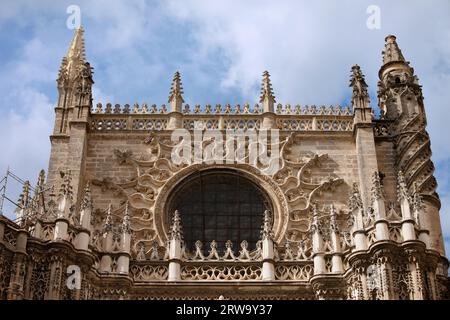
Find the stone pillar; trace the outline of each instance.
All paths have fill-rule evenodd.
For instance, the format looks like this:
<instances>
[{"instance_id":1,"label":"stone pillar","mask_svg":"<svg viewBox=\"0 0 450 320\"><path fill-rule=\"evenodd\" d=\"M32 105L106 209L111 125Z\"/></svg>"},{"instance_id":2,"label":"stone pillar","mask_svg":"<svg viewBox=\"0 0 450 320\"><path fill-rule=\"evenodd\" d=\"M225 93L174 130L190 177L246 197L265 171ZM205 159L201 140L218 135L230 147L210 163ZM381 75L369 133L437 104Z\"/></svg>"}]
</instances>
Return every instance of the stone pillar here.
<instances>
[{"instance_id":1,"label":"stone pillar","mask_svg":"<svg viewBox=\"0 0 450 320\"><path fill-rule=\"evenodd\" d=\"M372 190L371 188L372 205L375 215L375 223L374 221L376 232L376 240L378 241L389 240L389 223L386 218L386 211L383 192L382 189L378 170L372 173Z\"/></svg>"},{"instance_id":2,"label":"stone pillar","mask_svg":"<svg viewBox=\"0 0 450 320\"><path fill-rule=\"evenodd\" d=\"M343 273L344 269L342 259L342 254L341 241L339 229L336 218L337 214L335 207L332 204L330 207L330 231L331 245L333 250L332 261L332 273Z\"/></svg>"},{"instance_id":3,"label":"stone pillar","mask_svg":"<svg viewBox=\"0 0 450 320\"><path fill-rule=\"evenodd\" d=\"M90 235L92 207L92 203L89 182L85 189L84 198L81 205L80 218L80 223L82 228L77 235L75 243L78 250L88 250L89 243L90 239Z\"/></svg>"},{"instance_id":4,"label":"stone pillar","mask_svg":"<svg viewBox=\"0 0 450 320\"><path fill-rule=\"evenodd\" d=\"M38 239L42 237L42 227L41 220L38 218L35 223L34 229L32 235L33 237L38 238Z\"/></svg>"},{"instance_id":5,"label":"stone pillar","mask_svg":"<svg viewBox=\"0 0 450 320\"><path fill-rule=\"evenodd\" d=\"M313 214L313 218L311 226L312 240L312 246L314 269L314 275L318 275L326 273L326 268L324 246L324 242L321 228L321 224L318 217L318 213L317 208L314 203L312 208Z\"/></svg>"},{"instance_id":6,"label":"stone pillar","mask_svg":"<svg viewBox=\"0 0 450 320\"><path fill-rule=\"evenodd\" d=\"M410 197L406 185L403 174L400 170L398 176L398 199L400 203L401 208L402 220L402 236L404 241L416 240L415 225L415 221L411 212L410 205Z\"/></svg>"},{"instance_id":7,"label":"stone pillar","mask_svg":"<svg viewBox=\"0 0 450 320\"><path fill-rule=\"evenodd\" d=\"M128 274L129 272L130 249L131 239L131 229L129 212L128 207L128 201L126 204L124 216L122 224L121 248L121 252L118 259L118 272L122 274Z\"/></svg>"},{"instance_id":8,"label":"stone pillar","mask_svg":"<svg viewBox=\"0 0 450 320\"><path fill-rule=\"evenodd\" d=\"M67 238L70 212L72 204L73 195L73 191L71 181L71 173L69 170L64 173L63 182L60 188L58 208L58 215L56 221L55 227L54 240L66 240Z\"/></svg>"},{"instance_id":9,"label":"stone pillar","mask_svg":"<svg viewBox=\"0 0 450 320\"><path fill-rule=\"evenodd\" d=\"M350 84L353 90L352 100L352 104L354 111L354 116L353 125L356 148L359 182L360 190L364 209L367 209L370 201L370 185L367 178L371 176L374 171L378 171L378 167L375 144L374 133L374 124L372 123L373 115L370 105L370 101L366 82L359 66L357 65L352 67L352 72Z\"/></svg>"},{"instance_id":10,"label":"stone pillar","mask_svg":"<svg viewBox=\"0 0 450 320\"><path fill-rule=\"evenodd\" d=\"M176 210L173 217L172 222L169 241L169 268L168 281L181 281L181 260L182 256L181 252L182 238L182 232L181 219L178 210Z\"/></svg>"},{"instance_id":11,"label":"stone pillar","mask_svg":"<svg viewBox=\"0 0 450 320\"><path fill-rule=\"evenodd\" d=\"M261 231L262 237L261 239L262 243L262 281L271 281L275 280L274 255L274 246L272 225L272 221L271 216L267 209L264 213L262 232Z\"/></svg>"},{"instance_id":12,"label":"stone pillar","mask_svg":"<svg viewBox=\"0 0 450 320\"><path fill-rule=\"evenodd\" d=\"M420 264L420 259L417 253L413 250L409 250L408 254L409 254L408 261L409 259L409 269L411 274L412 296L413 300L424 300L424 281Z\"/></svg>"},{"instance_id":13,"label":"stone pillar","mask_svg":"<svg viewBox=\"0 0 450 320\"><path fill-rule=\"evenodd\" d=\"M179 128L183 128L182 120L183 118L182 109L182 105L184 101L182 96L183 92L180 73L177 71L174 75L171 88L169 99L168 101L170 105L169 121L167 126L167 130L173 130Z\"/></svg>"},{"instance_id":14,"label":"stone pillar","mask_svg":"<svg viewBox=\"0 0 450 320\"><path fill-rule=\"evenodd\" d=\"M28 238L28 233L24 230L19 230L17 235L16 242L15 252L12 260L11 271L11 276L7 293L7 300L20 300L24 298L24 283L27 260L26 259L26 250Z\"/></svg>"},{"instance_id":15,"label":"stone pillar","mask_svg":"<svg viewBox=\"0 0 450 320\"><path fill-rule=\"evenodd\" d=\"M100 263L100 272L111 272L112 261L111 254L113 242L113 228L112 207L111 203L108 207L107 213L103 230L103 238L104 236L103 249L104 253L103 254Z\"/></svg>"},{"instance_id":16,"label":"stone pillar","mask_svg":"<svg viewBox=\"0 0 450 320\"><path fill-rule=\"evenodd\" d=\"M167 130L174 130L179 128L183 128L183 114L180 112L170 112L169 116L169 120L167 126Z\"/></svg>"},{"instance_id":17,"label":"stone pillar","mask_svg":"<svg viewBox=\"0 0 450 320\"><path fill-rule=\"evenodd\" d=\"M357 183L354 183L352 190L349 197L348 205L353 217L353 224L352 235L354 242L355 247L353 251L363 251L367 250L368 246L366 233L364 228L363 213L363 206Z\"/></svg>"}]
</instances>

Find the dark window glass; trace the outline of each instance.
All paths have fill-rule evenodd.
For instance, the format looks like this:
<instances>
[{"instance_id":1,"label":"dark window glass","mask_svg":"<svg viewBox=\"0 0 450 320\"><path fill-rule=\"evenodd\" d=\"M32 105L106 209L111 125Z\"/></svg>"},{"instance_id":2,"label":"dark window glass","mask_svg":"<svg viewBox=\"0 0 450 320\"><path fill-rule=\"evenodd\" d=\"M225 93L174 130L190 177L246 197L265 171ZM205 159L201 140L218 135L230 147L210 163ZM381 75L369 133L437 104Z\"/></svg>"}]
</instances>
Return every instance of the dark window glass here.
<instances>
[{"instance_id":1,"label":"dark window glass","mask_svg":"<svg viewBox=\"0 0 450 320\"><path fill-rule=\"evenodd\" d=\"M234 252L238 252L240 242L246 240L249 244L249 249L253 250L259 239L264 209L270 210L268 199L254 183L232 171L206 171L191 177L176 190L171 199L170 211L179 210L181 217L185 242L189 250L193 250L196 240L202 241L205 253L209 252L209 245L212 240L217 240L219 250L223 252L227 240L232 240Z\"/></svg>"}]
</instances>

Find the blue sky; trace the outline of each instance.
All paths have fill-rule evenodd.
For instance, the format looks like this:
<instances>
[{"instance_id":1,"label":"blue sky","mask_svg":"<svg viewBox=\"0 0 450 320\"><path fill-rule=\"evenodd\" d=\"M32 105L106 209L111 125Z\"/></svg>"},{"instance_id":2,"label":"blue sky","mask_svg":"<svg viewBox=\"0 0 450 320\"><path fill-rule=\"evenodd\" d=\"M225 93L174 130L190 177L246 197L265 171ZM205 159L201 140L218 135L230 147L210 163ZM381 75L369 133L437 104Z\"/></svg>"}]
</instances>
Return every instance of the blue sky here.
<instances>
[{"instance_id":1,"label":"blue sky","mask_svg":"<svg viewBox=\"0 0 450 320\"><path fill-rule=\"evenodd\" d=\"M62 58L65 54L74 32L66 27L68 5L78 5L81 10L81 21L85 29L87 57L95 69L94 102L166 104L173 72L180 69L185 91L184 99L190 104L257 103L262 70L270 70L277 102L299 104L336 105L350 100L348 82L351 65L359 63L369 84L373 107L377 109L376 88L385 35L395 34L406 58L415 69L423 88L436 172L442 204L441 215L446 244L450 249L450 156L448 114L450 94L450 21L447 16L450 11L450 2L446 0L416 1L412 0L382 1L270 1L72 1L40 1L2 0L0 6L0 136L0 172L5 172L8 165L20 177L35 181L39 170L48 166L49 137L53 122L53 109L56 99L56 78ZM370 30L365 23L370 16L366 11L369 5L377 5L380 9L381 25L379 30ZM13 185L11 197L17 198L18 190Z\"/></svg>"}]
</instances>

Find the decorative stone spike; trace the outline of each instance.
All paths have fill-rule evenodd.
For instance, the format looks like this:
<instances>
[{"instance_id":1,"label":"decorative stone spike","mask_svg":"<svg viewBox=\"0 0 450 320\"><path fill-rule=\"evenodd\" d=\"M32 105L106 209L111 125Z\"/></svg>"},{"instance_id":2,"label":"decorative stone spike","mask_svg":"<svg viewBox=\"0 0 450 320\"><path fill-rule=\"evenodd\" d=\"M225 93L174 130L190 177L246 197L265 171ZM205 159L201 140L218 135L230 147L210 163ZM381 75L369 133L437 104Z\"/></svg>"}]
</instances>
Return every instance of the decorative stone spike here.
<instances>
[{"instance_id":1,"label":"decorative stone spike","mask_svg":"<svg viewBox=\"0 0 450 320\"><path fill-rule=\"evenodd\" d=\"M72 179L70 170L68 170L66 171L61 173L62 175L63 181L60 187L59 194L59 196L66 196L72 200L73 190L71 182Z\"/></svg>"},{"instance_id":2,"label":"decorative stone spike","mask_svg":"<svg viewBox=\"0 0 450 320\"><path fill-rule=\"evenodd\" d=\"M372 184L371 193L372 201L383 199L383 193L381 183L380 176L379 172L375 171L372 176Z\"/></svg>"},{"instance_id":3,"label":"decorative stone spike","mask_svg":"<svg viewBox=\"0 0 450 320\"><path fill-rule=\"evenodd\" d=\"M404 199L409 200L410 198L406 183L404 175L402 171L399 171L398 173L397 186L397 193L399 201L403 200Z\"/></svg>"},{"instance_id":4,"label":"decorative stone spike","mask_svg":"<svg viewBox=\"0 0 450 320\"><path fill-rule=\"evenodd\" d=\"M89 181L86 185L84 192L84 196L81 205L81 210L88 208L92 209L92 203L90 187L90 183Z\"/></svg>"},{"instance_id":5,"label":"decorative stone spike","mask_svg":"<svg viewBox=\"0 0 450 320\"><path fill-rule=\"evenodd\" d=\"M23 187L22 192L19 198L18 203L18 204L21 209L25 209L28 208L29 204L30 190L30 183L28 180L24 183Z\"/></svg>"},{"instance_id":6,"label":"decorative stone spike","mask_svg":"<svg viewBox=\"0 0 450 320\"><path fill-rule=\"evenodd\" d=\"M339 229L337 221L337 212L335 206L332 204L330 207L330 227L333 232L338 233L339 233Z\"/></svg>"},{"instance_id":7,"label":"decorative stone spike","mask_svg":"<svg viewBox=\"0 0 450 320\"><path fill-rule=\"evenodd\" d=\"M263 240L268 239L273 240L274 235L272 229L272 221L270 213L268 210L265 210L264 212L263 223L261 233L261 239Z\"/></svg>"},{"instance_id":8,"label":"decorative stone spike","mask_svg":"<svg viewBox=\"0 0 450 320\"><path fill-rule=\"evenodd\" d=\"M351 212L352 211L358 209L362 209L363 207L362 200L360 195L359 188L357 183L353 183L352 190L349 196L348 202L348 206Z\"/></svg>"},{"instance_id":9,"label":"decorative stone spike","mask_svg":"<svg viewBox=\"0 0 450 320\"><path fill-rule=\"evenodd\" d=\"M125 210L122 225L122 229L121 227L122 233L132 234L131 233L131 227L129 209L129 205L128 200L125 205Z\"/></svg>"},{"instance_id":10,"label":"decorative stone spike","mask_svg":"<svg viewBox=\"0 0 450 320\"><path fill-rule=\"evenodd\" d=\"M263 74L263 78L262 82L261 89L260 103L263 103L266 99L271 102L274 103L276 102L275 97L273 93L272 85L270 79L270 75L268 71L264 71Z\"/></svg>"},{"instance_id":11,"label":"decorative stone spike","mask_svg":"<svg viewBox=\"0 0 450 320\"><path fill-rule=\"evenodd\" d=\"M393 35L388 35L385 39L385 48L383 52L382 51L383 57L383 64L386 64L392 62L405 62L405 59L396 41L396 37Z\"/></svg>"},{"instance_id":12,"label":"decorative stone spike","mask_svg":"<svg viewBox=\"0 0 450 320\"><path fill-rule=\"evenodd\" d=\"M180 75L179 71L176 71L173 78L171 89L168 101L170 103L176 100L178 100L182 102L184 102L182 95L184 93L183 91L181 79L181 75Z\"/></svg>"},{"instance_id":13,"label":"decorative stone spike","mask_svg":"<svg viewBox=\"0 0 450 320\"><path fill-rule=\"evenodd\" d=\"M312 219L311 226L311 233L321 233L321 226L319 218L319 214L316 203L313 203L311 206Z\"/></svg>"},{"instance_id":14,"label":"decorative stone spike","mask_svg":"<svg viewBox=\"0 0 450 320\"><path fill-rule=\"evenodd\" d=\"M180 215L178 210L177 209L174 213L172 220L172 222L170 232L170 239L173 240L182 240L182 228Z\"/></svg>"},{"instance_id":15,"label":"decorative stone spike","mask_svg":"<svg viewBox=\"0 0 450 320\"><path fill-rule=\"evenodd\" d=\"M363 74L359 65L354 65L351 70L352 72L350 80L350 87L352 87L353 93L352 98L354 106L361 108L368 107L370 102L368 91L367 89L368 87L367 83L365 82L365 78Z\"/></svg>"},{"instance_id":16,"label":"decorative stone spike","mask_svg":"<svg viewBox=\"0 0 450 320\"><path fill-rule=\"evenodd\" d=\"M413 185L413 194L412 203L412 207L414 211L419 211L423 209L424 207L422 196L420 194L418 190L417 183L416 181Z\"/></svg>"},{"instance_id":17,"label":"decorative stone spike","mask_svg":"<svg viewBox=\"0 0 450 320\"><path fill-rule=\"evenodd\" d=\"M108 232L112 231L113 225L112 208L112 204L109 204L106 214L106 216L104 225L103 229L104 233L108 233Z\"/></svg>"}]
</instances>

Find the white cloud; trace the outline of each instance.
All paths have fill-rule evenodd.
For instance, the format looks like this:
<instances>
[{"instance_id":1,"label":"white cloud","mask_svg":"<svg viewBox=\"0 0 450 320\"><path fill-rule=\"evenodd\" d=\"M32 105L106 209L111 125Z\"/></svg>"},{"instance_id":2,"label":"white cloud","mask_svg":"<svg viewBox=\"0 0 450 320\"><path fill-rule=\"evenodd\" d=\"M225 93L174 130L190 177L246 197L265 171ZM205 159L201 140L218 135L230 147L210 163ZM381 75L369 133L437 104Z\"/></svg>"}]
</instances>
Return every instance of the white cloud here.
<instances>
[{"instance_id":1,"label":"white cloud","mask_svg":"<svg viewBox=\"0 0 450 320\"><path fill-rule=\"evenodd\" d=\"M266 68L270 71L277 102L296 104L337 104L349 97L348 80L351 66L357 63L362 66L372 93L372 106L376 106L375 92L385 35L395 33L404 54L415 69L423 85L434 159L437 164L438 181L446 179L444 163L450 159L450 148L447 140L450 130L447 121L450 80L450 22L447 16L450 11L450 1L436 0L432 4L422 1L325 1L173 1L100 1L77 1L81 8L82 22L86 29L87 55L95 68L94 100L103 102L132 103L137 102L166 103L171 77L175 69L181 68L186 98L192 105L207 100L210 104L232 102L238 97L254 104L258 99L261 74ZM22 176L35 176L40 167L46 167L49 145L48 136L53 120L53 107L56 91L55 79L62 56L66 51L71 33L65 28L66 8L73 1L42 1L34 6L25 1L8 1L0 12L0 23L10 22L16 25L18 30L30 30L18 44L18 56L5 62L6 67L0 75L1 133L13 137L0 142L2 153L0 169L6 168L7 163L15 165ZM371 3L381 7L381 30L373 31L366 28L367 8ZM441 183L443 227L445 234L450 235L447 193L450 187ZM31 154L39 150L40 155L35 162ZM30 165L28 159L32 159L37 165ZM6 37L5 27L0 32Z\"/></svg>"}]
</instances>

